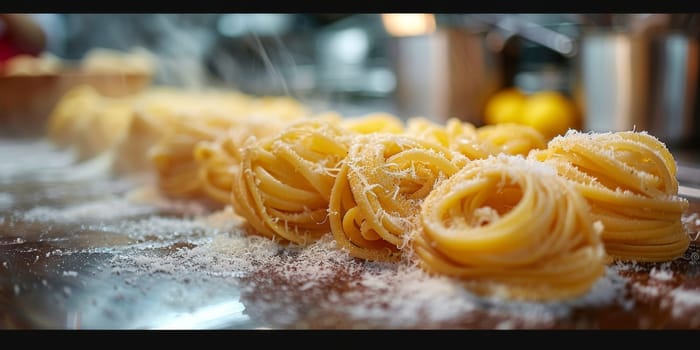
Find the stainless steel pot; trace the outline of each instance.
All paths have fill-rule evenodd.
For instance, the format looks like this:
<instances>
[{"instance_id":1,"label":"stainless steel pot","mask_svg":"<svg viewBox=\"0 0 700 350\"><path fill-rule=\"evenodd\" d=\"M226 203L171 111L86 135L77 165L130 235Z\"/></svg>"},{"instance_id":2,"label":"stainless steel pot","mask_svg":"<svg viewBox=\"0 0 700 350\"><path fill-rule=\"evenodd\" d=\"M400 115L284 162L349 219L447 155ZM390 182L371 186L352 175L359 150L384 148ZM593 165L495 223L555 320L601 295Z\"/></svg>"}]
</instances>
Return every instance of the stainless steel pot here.
<instances>
[{"instance_id":1,"label":"stainless steel pot","mask_svg":"<svg viewBox=\"0 0 700 350\"><path fill-rule=\"evenodd\" d=\"M487 47L485 32L474 32L461 28L442 28L428 34L388 38L389 53L396 78L395 96L397 108L402 117L421 116L438 121L443 121L450 117L454 117L477 124L481 123L483 106L490 95L502 87L503 79L500 57L497 53Z\"/></svg>"},{"instance_id":2,"label":"stainless steel pot","mask_svg":"<svg viewBox=\"0 0 700 350\"><path fill-rule=\"evenodd\" d=\"M687 143L693 136L697 127L698 46L698 37L677 31L669 31L648 35L628 31L592 30L584 33L581 39L581 49L578 64L581 92L579 102L584 111L584 128L589 131L600 131L645 130L670 145Z\"/></svg>"}]
</instances>

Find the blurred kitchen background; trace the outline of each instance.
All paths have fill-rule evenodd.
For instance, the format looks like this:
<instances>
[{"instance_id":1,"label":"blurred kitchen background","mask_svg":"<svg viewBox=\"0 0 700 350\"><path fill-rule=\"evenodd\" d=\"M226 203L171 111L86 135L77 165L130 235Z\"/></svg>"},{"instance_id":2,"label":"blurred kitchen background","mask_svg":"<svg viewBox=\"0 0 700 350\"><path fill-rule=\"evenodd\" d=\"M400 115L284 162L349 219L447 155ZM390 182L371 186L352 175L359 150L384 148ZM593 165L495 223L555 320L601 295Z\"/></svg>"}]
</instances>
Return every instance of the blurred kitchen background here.
<instances>
[{"instance_id":1,"label":"blurred kitchen background","mask_svg":"<svg viewBox=\"0 0 700 350\"><path fill-rule=\"evenodd\" d=\"M48 52L68 60L78 60L95 47L122 50L144 48L159 58L152 84L181 86L195 89L215 87L232 88L254 95L288 95L320 110L334 110L348 116L387 111L401 117L423 116L439 121L454 117L480 125L509 121L528 123L556 133L568 126L589 131L646 130L677 150L689 150L689 157L697 157L699 144L698 43L700 24L696 13L650 14L322 14L33 14L49 32Z\"/></svg>"}]
</instances>

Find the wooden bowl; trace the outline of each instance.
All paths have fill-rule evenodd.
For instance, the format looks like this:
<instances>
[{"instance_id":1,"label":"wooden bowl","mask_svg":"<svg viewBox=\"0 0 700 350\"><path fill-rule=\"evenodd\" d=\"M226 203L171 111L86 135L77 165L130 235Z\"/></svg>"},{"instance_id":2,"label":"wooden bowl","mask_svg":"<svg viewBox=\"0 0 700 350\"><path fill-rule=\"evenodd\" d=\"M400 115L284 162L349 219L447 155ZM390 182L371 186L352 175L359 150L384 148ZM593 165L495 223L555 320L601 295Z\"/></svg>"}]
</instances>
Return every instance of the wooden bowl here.
<instances>
[{"instance_id":1,"label":"wooden bowl","mask_svg":"<svg viewBox=\"0 0 700 350\"><path fill-rule=\"evenodd\" d=\"M55 105L66 92L72 88L81 85L91 85L104 96L113 97L127 96L138 93L150 85L153 76L143 73L93 73L81 72L76 70L52 74L28 75L10 75L0 76L0 136L7 137L17 137L40 136L45 133L45 126L48 117Z\"/></svg>"}]
</instances>

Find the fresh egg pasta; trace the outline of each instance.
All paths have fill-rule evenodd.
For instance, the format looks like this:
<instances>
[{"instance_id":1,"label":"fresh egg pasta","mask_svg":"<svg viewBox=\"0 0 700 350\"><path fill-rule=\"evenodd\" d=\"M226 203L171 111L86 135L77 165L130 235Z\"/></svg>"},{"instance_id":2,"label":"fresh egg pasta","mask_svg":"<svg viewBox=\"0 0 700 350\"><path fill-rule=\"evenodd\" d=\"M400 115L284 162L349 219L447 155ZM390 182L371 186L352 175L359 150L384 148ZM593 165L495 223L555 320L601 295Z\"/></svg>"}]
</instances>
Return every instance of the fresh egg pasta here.
<instances>
[{"instance_id":1,"label":"fresh egg pasta","mask_svg":"<svg viewBox=\"0 0 700 350\"><path fill-rule=\"evenodd\" d=\"M469 287L479 294L505 296L516 299L549 300L577 297L587 292L604 272L605 252L600 236L601 226L590 216L588 204L574 186L558 175L555 169L541 163L518 156L500 155L469 162L449 179L439 184L425 199L420 209L421 231L414 240L414 249L421 265L427 271L463 279Z\"/></svg>"},{"instance_id":2,"label":"fresh egg pasta","mask_svg":"<svg viewBox=\"0 0 700 350\"><path fill-rule=\"evenodd\" d=\"M531 157L543 161L554 163L562 176L572 181L590 203L594 218L604 224L603 238L608 254L616 259L643 261L668 261L680 257L687 250L690 240L681 220L683 212L688 208L688 200L678 196L678 183L676 179L676 166L672 155L659 140L645 132L584 133L572 131L552 139L544 151L534 152Z\"/></svg>"},{"instance_id":3,"label":"fresh egg pasta","mask_svg":"<svg viewBox=\"0 0 700 350\"><path fill-rule=\"evenodd\" d=\"M496 124L483 126L477 129L477 138L484 147L490 150L491 155L501 154L520 155L526 156L531 150L544 149L546 145L545 137L535 128L525 125L513 123L500 123Z\"/></svg>"},{"instance_id":4,"label":"fresh egg pasta","mask_svg":"<svg viewBox=\"0 0 700 350\"><path fill-rule=\"evenodd\" d=\"M456 172L466 159L460 155L434 143L402 135L376 133L354 137L346 158L342 163L332 191L329 205L331 230L338 244L349 251L352 256L372 260L396 260L400 258L400 249L405 246L410 233L417 228L417 215L421 201L432 191L434 186Z\"/></svg>"},{"instance_id":5,"label":"fresh egg pasta","mask_svg":"<svg viewBox=\"0 0 700 350\"><path fill-rule=\"evenodd\" d=\"M378 132L382 132L396 134L404 133L404 126L402 121L397 117L388 113L381 113L377 112L355 117L350 117L342 119L339 121L342 127L354 132L362 134L368 134Z\"/></svg>"},{"instance_id":6,"label":"fresh egg pasta","mask_svg":"<svg viewBox=\"0 0 700 350\"><path fill-rule=\"evenodd\" d=\"M309 244L330 231L330 225L328 221L328 204L340 161L346 157L352 133L333 122L321 119L313 119L294 123L274 136L260 139L250 139L241 150L242 159L238 172L234 177L232 205L235 211L247 220L248 224L259 234L267 237L300 244Z\"/></svg>"},{"instance_id":7,"label":"fresh egg pasta","mask_svg":"<svg viewBox=\"0 0 700 350\"><path fill-rule=\"evenodd\" d=\"M444 125L435 122L422 117L412 117L407 122L407 127L406 134L413 136L417 138L437 143L443 146L460 153L470 159L479 159L488 157L491 153L492 149L482 144L477 138L477 128L472 124L468 122L463 122L456 118L449 118Z\"/></svg>"}]
</instances>

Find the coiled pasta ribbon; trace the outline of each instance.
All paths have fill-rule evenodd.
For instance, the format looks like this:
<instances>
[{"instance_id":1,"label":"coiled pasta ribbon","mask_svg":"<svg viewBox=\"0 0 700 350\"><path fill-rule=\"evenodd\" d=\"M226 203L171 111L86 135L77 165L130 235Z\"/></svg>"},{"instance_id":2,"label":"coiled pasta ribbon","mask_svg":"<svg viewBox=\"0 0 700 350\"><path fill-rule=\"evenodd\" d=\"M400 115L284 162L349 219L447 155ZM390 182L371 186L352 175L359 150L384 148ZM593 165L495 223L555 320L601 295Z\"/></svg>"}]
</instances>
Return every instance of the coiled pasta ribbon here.
<instances>
[{"instance_id":1,"label":"coiled pasta ribbon","mask_svg":"<svg viewBox=\"0 0 700 350\"><path fill-rule=\"evenodd\" d=\"M552 139L545 151L534 152L531 157L542 161L553 162L562 176L574 182L591 206L594 218L601 221L605 227L602 237L609 255L617 259L643 261L668 261L679 257L688 249L690 238L681 222L682 215L689 205L687 200L678 196L678 183L676 179L676 166L672 155L659 140L645 132L585 133L571 131L566 134Z\"/></svg>"},{"instance_id":2,"label":"coiled pasta ribbon","mask_svg":"<svg viewBox=\"0 0 700 350\"><path fill-rule=\"evenodd\" d=\"M237 165L240 161L231 157L232 153L214 153L218 151L236 152L233 148L240 144L239 138L246 136L264 136L278 131L289 122L305 117L305 107L295 100L285 97L273 97L251 98L238 94L213 91L201 94L200 99L182 112L176 114L167 127L167 131L150 150L149 154L154 164L160 189L167 195L175 197L197 197L211 198L220 203L230 203L230 193L226 199L224 192L230 192L230 171L223 162L232 162ZM206 144L201 150L197 150L198 144L212 142L230 129L242 130L236 135L233 143L228 144L224 140L221 146L229 148L211 147L208 153Z\"/></svg>"},{"instance_id":3,"label":"coiled pasta ribbon","mask_svg":"<svg viewBox=\"0 0 700 350\"><path fill-rule=\"evenodd\" d=\"M330 230L328 219L328 204L340 161L346 157L351 131L340 128L336 123L321 119L313 119L294 123L272 137L260 139L249 138L241 151L242 160L237 174L234 178L232 203L235 211L247 220L248 224L260 235L301 244L311 243Z\"/></svg>"},{"instance_id":4,"label":"coiled pasta ribbon","mask_svg":"<svg viewBox=\"0 0 700 350\"><path fill-rule=\"evenodd\" d=\"M214 141L199 141L194 148L194 157L198 165L198 178L203 191L208 197L222 204L230 204L232 197L233 178L239 169L242 158L240 149L249 137L261 138L274 135L282 130L288 123L284 121L279 121L271 124L269 120L246 120L238 123L222 133Z\"/></svg>"},{"instance_id":5,"label":"coiled pasta ribbon","mask_svg":"<svg viewBox=\"0 0 700 350\"><path fill-rule=\"evenodd\" d=\"M518 156L501 154L469 163L447 180L439 184L426 198L422 205L420 213L422 231L414 239L414 250L422 267L429 272L461 278L478 294L491 295L499 294L516 299L539 300L561 299L579 296L588 291L604 272L605 252L600 236L600 228L590 216L588 203L571 184L557 175L556 170L541 163Z\"/></svg>"},{"instance_id":6,"label":"coiled pasta ribbon","mask_svg":"<svg viewBox=\"0 0 700 350\"><path fill-rule=\"evenodd\" d=\"M468 122L463 122L455 118L448 119L444 126L420 117L409 118L406 133L422 139L432 141L456 151L471 159L482 159L502 153L514 155L527 155L530 150L537 149L542 149L546 147L546 142L542 134L535 129L526 125L504 123L477 127Z\"/></svg>"},{"instance_id":7,"label":"coiled pasta ribbon","mask_svg":"<svg viewBox=\"0 0 700 350\"><path fill-rule=\"evenodd\" d=\"M153 163L157 177L159 189L167 196L188 198L205 196L199 176L200 166L195 157L195 148L198 143L213 140L221 133L234 125L232 119L220 118L206 118L202 116L195 118L184 116L171 123L169 131L149 150L149 155Z\"/></svg>"},{"instance_id":8,"label":"coiled pasta ribbon","mask_svg":"<svg viewBox=\"0 0 700 350\"><path fill-rule=\"evenodd\" d=\"M383 132L395 134L399 134L404 132L404 126L402 120L392 114L377 112L355 117L344 118L339 120L342 127L354 132L362 134L366 134L378 132Z\"/></svg>"},{"instance_id":9,"label":"coiled pasta ribbon","mask_svg":"<svg viewBox=\"0 0 700 350\"><path fill-rule=\"evenodd\" d=\"M293 122L303 119L299 115L283 117L283 113L278 113L277 116L269 115L264 119L247 119L241 120L220 135L213 141L201 141L195 145L194 156L199 165L199 179L202 189L207 196L222 204L230 204L233 198L231 194L234 178L242 160L242 155L240 149L250 136L257 139L276 135ZM325 112L316 115L308 119L320 120L331 123L340 123L343 117L337 113ZM271 120L272 116L280 120Z\"/></svg>"},{"instance_id":10,"label":"coiled pasta ribbon","mask_svg":"<svg viewBox=\"0 0 700 350\"><path fill-rule=\"evenodd\" d=\"M250 134L247 129L231 128L214 141L202 141L196 144L194 150L194 157L198 165L198 178L201 185L202 189L207 196L222 204L227 204L231 203L233 178L240 166L241 156L239 149Z\"/></svg>"},{"instance_id":11,"label":"coiled pasta ribbon","mask_svg":"<svg viewBox=\"0 0 700 350\"><path fill-rule=\"evenodd\" d=\"M495 155L501 153L513 155L521 155L525 156L532 150L542 149L546 148L546 141L544 136L535 128L525 125L513 123L500 123L498 124L488 125L480 127L476 130L478 140L485 147L490 150L490 154Z\"/></svg>"},{"instance_id":12,"label":"coiled pasta ribbon","mask_svg":"<svg viewBox=\"0 0 700 350\"><path fill-rule=\"evenodd\" d=\"M442 146L458 152L470 159L479 159L487 157L491 154L491 149L483 145L477 138L477 128L472 124L468 122L463 122L456 118L449 118L444 125L436 123L423 117L412 117L407 122L406 134L420 139L438 143Z\"/></svg>"},{"instance_id":13,"label":"coiled pasta ribbon","mask_svg":"<svg viewBox=\"0 0 700 350\"><path fill-rule=\"evenodd\" d=\"M464 157L437 144L403 135L375 133L355 137L346 158L342 163L332 191L329 206L331 231L340 247L347 249L352 256L366 259L384 261L400 259L400 249L404 247L411 232L415 230L418 223L417 216L420 204L436 184L453 174L466 161Z\"/></svg>"}]
</instances>

